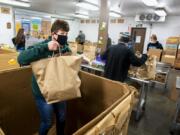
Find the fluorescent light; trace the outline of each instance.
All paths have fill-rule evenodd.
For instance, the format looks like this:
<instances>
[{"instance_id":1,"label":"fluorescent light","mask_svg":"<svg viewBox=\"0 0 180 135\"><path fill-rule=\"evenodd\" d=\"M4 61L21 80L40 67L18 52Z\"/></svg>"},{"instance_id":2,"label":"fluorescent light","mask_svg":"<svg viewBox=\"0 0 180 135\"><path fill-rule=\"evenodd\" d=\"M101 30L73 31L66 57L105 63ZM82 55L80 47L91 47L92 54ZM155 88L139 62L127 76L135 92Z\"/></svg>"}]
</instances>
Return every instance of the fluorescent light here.
<instances>
[{"instance_id":1,"label":"fluorescent light","mask_svg":"<svg viewBox=\"0 0 180 135\"><path fill-rule=\"evenodd\" d=\"M49 15L46 15L42 17L46 18L51 18L51 16Z\"/></svg>"},{"instance_id":2,"label":"fluorescent light","mask_svg":"<svg viewBox=\"0 0 180 135\"><path fill-rule=\"evenodd\" d=\"M26 7L28 7L32 6L28 3L18 1L10 0L0 0L0 4L1 3L9 5L17 6Z\"/></svg>"},{"instance_id":3,"label":"fluorescent light","mask_svg":"<svg viewBox=\"0 0 180 135\"><path fill-rule=\"evenodd\" d=\"M99 4L98 0L84 0L90 3L98 5Z\"/></svg>"},{"instance_id":4,"label":"fluorescent light","mask_svg":"<svg viewBox=\"0 0 180 135\"><path fill-rule=\"evenodd\" d=\"M88 19L89 17L90 16L79 14L75 14L75 17L79 18Z\"/></svg>"},{"instance_id":5,"label":"fluorescent light","mask_svg":"<svg viewBox=\"0 0 180 135\"><path fill-rule=\"evenodd\" d=\"M22 19L23 22L30 22L30 20L26 19Z\"/></svg>"},{"instance_id":6,"label":"fluorescent light","mask_svg":"<svg viewBox=\"0 0 180 135\"><path fill-rule=\"evenodd\" d=\"M114 12L111 11L109 14L109 16L114 17L120 17L122 16L118 13Z\"/></svg>"},{"instance_id":7,"label":"fluorescent light","mask_svg":"<svg viewBox=\"0 0 180 135\"><path fill-rule=\"evenodd\" d=\"M80 14L88 16L89 15L88 11L80 10L78 12L77 10L75 14Z\"/></svg>"},{"instance_id":8,"label":"fluorescent light","mask_svg":"<svg viewBox=\"0 0 180 135\"><path fill-rule=\"evenodd\" d=\"M78 5L78 7L90 10L99 10L98 6L94 4L87 2L80 2L76 4L77 7Z\"/></svg>"},{"instance_id":9,"label":"fluorescent light","mask_svg":"<svg viewBox=\"0 0 180 135\"><path fill-rule=\"evenodd\" d=\"M25 2L31 2L28 0L19 0Z\"/></svg>"},{"instance_id":10,"label":"fluorescent light","mask_svg":"<svg viewBox=\"0 0 180 135\"><path fill-rule=\"evenodd\" d=\"M148 6L157 6L158 4L157 0L142 0L143 3Z\"/></svg>"},{"instance_id":11,"label":"fluorescent light","mask_svg":"<svg viewBox=\"0 0 180 135\"><path fill-rule=\"evenodd\" d=\"M38 17L30 17L33 19L42 20L42 18Z\"/></svg>"},{"instance_id":12,"label":"fluorescent light","mask_svg":"<svg viewBox=\"0 0 180 135\"><path fill-rule=\"evenodd\" d=\"M166 16L167 14L165 10L166 9L160 8L159 8L155 10L155 14L157 14L159 16Z\"/></svg>"}]
</instances>

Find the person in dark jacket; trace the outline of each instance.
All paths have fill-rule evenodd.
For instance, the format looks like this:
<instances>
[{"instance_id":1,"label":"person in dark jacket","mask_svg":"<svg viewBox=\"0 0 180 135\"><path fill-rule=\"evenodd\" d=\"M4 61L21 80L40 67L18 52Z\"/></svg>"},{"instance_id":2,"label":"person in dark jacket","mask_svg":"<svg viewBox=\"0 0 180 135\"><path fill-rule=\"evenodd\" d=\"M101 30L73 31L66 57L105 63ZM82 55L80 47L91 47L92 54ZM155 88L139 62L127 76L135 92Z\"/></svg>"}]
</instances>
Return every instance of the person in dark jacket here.
<instances>
[{"instance_id":1,"label":"person in dark jacket","mask_svg":"<svg viewBox=\"0 0 180 135\"><path fill-rule=\"evenodd\" d=\"M140 66L144 64L147 59L147 55L145 54L143 54L141 58L136 57L134 53L131 49L128 48L127 44L129 41L129 37L126 37L122 36L119 41L118 45L116 45L112 46L105 51L105 53L103 53L102 58L104 60L106 60L105 69L105 71L104 76L109 79L117 81L123 82L127 79L128 71L131 63L134 66Z\"/></svg>"},{"instance_id":2,"label":"person in dark jacket","mask_svg":"<svg viewBox=\"0 0 180 135\"><path fill-rule=\"evenodd\" d=\"M79 34L76 39L79 44L84 45L85 41L85 35L80 29Z\"/></svg>"},{"instance_id":3,"label":"person in dark jacket","mask_svg":"<svg viewBox=\"0 0 180 135\"><path fill-rule=\"evenodd\" d=\"M112 45L112 41L110 37L109 38L109 33L108 36L106 48L107 49Z\"/></svg>"},{"instance_id":4,"label":"person in dark jacket","mask_svg":"<svg viewBox=\"0 0 180 135\"><path fill-rule=\"evenodd\" d=\"M160 41L157 41L157 37L154 33L151 37L151 42L148 44L147 51L151 48L164 50L163 49L162 44L158 42Z\"/></svg>"},{"instance_id":5,"label":"person in dark jacket","mask_svg":"<svg viewBox=\"0 0 180 135\"><path fill-rule=\"evenodd\" d=\"M53 24L51 30L52 35L49 39L30 47L19 54L18 58L18 62L22 65L28 65L32 62L45 58L52 57L53 54L60 53L63 55L68 55L72 54L70 49L67 45L67 36L69 29L69 25L66 21L60 20L56 20ZM57 135L64 135L65 120L66 110L66 102L60 102L51 104L47 104L47 103L41 93L36 79L34 75L32 77L32 92L41 118L41 122L39 130L39 135L47 135L50 128L51 128L52 124L53 112L55 113L56 117L56 129ZM59 52L59 47L61 48L61 52Z\"/></svg>"},{"instance_id":6,"label":"person in dark jacket","mask_svg":"<svg viewBox=\"0 0 180 135\"><path fill-rule=\"evenodd\" d=\"M16 50L21 52L21 51L25 50L25 40L24 29L23 28L19 29L19 30L16 37L13 38L12 41L16 48Z\"/></svg>"},{"instance_id":7,"label":"person in dark jacket","mask_svg":"<svg viewBox=\"0 0 180 135\"><path fill-rule=\"evenodd\" d=\"M84 48L85 38L86 38L84 33L82 33L84 32L80 30L78 36L76 37L76 41L80 46L80 50L78 50L78 54L79 52L80 54L84 52Z\"/></svg>"}]
</instances>

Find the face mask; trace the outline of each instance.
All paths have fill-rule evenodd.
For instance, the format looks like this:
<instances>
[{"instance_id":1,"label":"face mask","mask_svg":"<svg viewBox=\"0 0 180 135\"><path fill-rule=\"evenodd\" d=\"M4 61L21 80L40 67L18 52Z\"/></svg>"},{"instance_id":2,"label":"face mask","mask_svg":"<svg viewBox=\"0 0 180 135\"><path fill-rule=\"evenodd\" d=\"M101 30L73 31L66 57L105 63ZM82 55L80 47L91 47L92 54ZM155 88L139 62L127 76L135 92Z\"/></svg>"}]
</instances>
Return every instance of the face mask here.
<instances>
[{"instance_id":1,"label":"face mask","mask_svg":"<svg viewBox=\"0 0 180 135\"><path fill-rule=\"evenodd\" d=\"M61 45L63 46L67 44L67 36L62 35L58 35L58 37L57 42Z\"/></svg>"}]
</instances>

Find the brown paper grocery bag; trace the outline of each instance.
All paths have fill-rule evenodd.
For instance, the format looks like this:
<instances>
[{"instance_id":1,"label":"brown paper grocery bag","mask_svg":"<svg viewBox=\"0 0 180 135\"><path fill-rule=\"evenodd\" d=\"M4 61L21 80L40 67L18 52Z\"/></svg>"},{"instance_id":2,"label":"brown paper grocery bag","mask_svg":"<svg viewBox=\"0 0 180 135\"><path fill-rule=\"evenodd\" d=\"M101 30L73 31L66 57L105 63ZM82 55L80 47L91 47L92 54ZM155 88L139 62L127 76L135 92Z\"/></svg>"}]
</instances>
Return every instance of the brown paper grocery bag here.
<instances>
[{"instance_id":1,"label":"brown paper grocery bag","mask_svg":"<svg viewBox=\"0 0 180 135\"><path fill-rule=\"evenodd\" d=\"M54 57L41 60L31 63L33 72L35 76L40 89L42 94L47 102L48 103L55 103L57 102L71 99L81 97L80 90L80 86L81 82L78 73L80 69L82 58L77 56L60 56L58 57Z\"/></svg>"}]
</instances>

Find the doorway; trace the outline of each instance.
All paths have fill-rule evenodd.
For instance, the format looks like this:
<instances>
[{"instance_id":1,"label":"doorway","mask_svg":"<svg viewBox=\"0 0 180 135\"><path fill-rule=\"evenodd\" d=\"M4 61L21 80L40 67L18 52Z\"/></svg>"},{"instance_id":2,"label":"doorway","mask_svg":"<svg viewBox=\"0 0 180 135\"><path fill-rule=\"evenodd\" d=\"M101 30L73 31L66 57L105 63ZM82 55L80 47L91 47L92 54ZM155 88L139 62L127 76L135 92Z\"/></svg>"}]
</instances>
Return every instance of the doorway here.
<instances>
[{"instance_id":1,"label":"doorway","mask_svg":"<svg viewBox=\"0 0 180 135\"><path fill-rule=\"evenodd\" d=\"M131 36L134 43L134 48L135 52L138 51L141 53L143 53L145 39L146 33L146 28L139 28L133 27L131 31Z\"/></svg>"}]
</instances>

